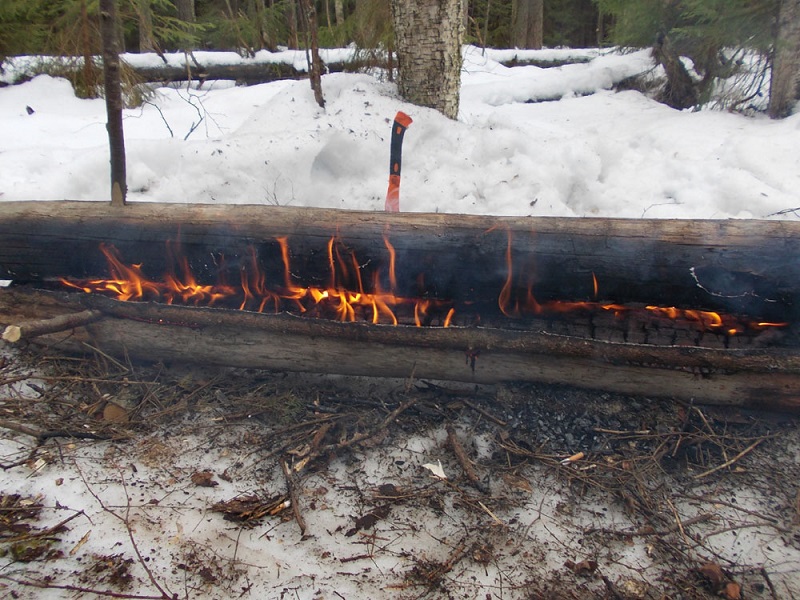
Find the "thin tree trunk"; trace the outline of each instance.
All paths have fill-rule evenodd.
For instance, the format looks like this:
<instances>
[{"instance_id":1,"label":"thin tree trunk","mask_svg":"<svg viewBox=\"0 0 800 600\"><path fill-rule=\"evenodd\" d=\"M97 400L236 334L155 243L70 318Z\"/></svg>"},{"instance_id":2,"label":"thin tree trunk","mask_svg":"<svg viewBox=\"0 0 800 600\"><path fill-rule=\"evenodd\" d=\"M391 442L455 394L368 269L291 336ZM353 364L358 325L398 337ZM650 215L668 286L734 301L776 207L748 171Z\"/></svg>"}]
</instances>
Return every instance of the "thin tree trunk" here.
<instances>
[{"instance_id":1,"label":"thin tree trunk","mask_svg":"<svg viewBox=\"0 0 800 600\"><path fill-rule=\"evenodd\" d=\"M93 56L95 52L92 44L90 24L86 0L81 0L80 6L81 16L81 24L80 28L83 59L82 75L84 85L89 92L96 91L99 83L98 78L98 74L95 65Z\"/></svg>"},{"instance_id":2,"label":"thin tree trunk","mask_svg":"<svg viewBox=\"0 0 800 600\"><path fill-rule=\"evenodd\" d=\"M783 0L780 5L770 85L770 97L768 109L769 116L773 118L782 118L791 114L792 109L800 94L800 0Z\"/></svg>"},{"instance_id":3,"label":"thin tree trunk","mask_svg":"<svg viewBox=\"0 0 800 600\"><path fill-rule=\"evenodd\" d=\"M126 163L122 117L123 103L120 78L119 41L117 29L116 0L100 0L100 10L101 32L103 48L104 82L108 122L107 127L110 149L111 179L111 200L112 206L124 206L127 192L126 177Z\"/></svg>"},{"instance_id":4,"label":"thin tree trunk","mask_svg":"<svg viewBox=\"0 0 800 600\"><path fill-rule=\"evenodd\" d=\"M337 26L341 26L344 22L344 5L343 0L334 0L335 21Z\"/></svg>"},{"instance_id":5,"label":"thin tree trunk","mask_svg":"<svg viewBox=\"0 0 800 600\"><path fill-rule=\"evenodd\" d=\"M189 23L194 23L196 19L195 14L195 0L175 0L175 4L178 18L183 21Z\"/></svg>"},{"instance_id":6,"label":"thin tree trunk","mask_svg":"<svg viewBox=\"0 0 800 600\"><path fill-rule=\"evenodd\" d=\"M290 49L295 49L299 48L299 41L297 21L297 3L293 0L288 0L288 7L287 16L289 32L289 38L287 44Z\"/></svg>"},{"instance_id":7,"label":"thin tree trunk","mask_svg":"<svg viewBox=\"0 0 800 600\"><path fill-rule=\"evenodd\" d=\"M139 50L141 53L158 51L158 47L155 41L153 26L153 19L152 8L149 0L138 0L136 7L138 19L139 33Z\"/></svg>"},{"instance_id":8,"label":"thin tree trunk","mask_svg":"<svg viewBox=\"0 0 800 600\"><path fill-rule=\"evenodd\" d=\"M392 0L391 4L399 69L399 90L402 97L415 104L435 108L451 119L457 118L459 104L461 57L461 46L463 34L461 6L461 0Z\"/></svg>"},{"instance_id":9,"label":"thin tree trunk","mask_svg":"<svg viewBox=\"0 0 800 600\"><path fill-rule=\"evenodd\" d=\"M303 13L305 18L307 46L306 50L307 54L310 53L309 64L309 78L316 102L323 109L325 104L321 86L321 79L322 63L319 52L318 29L317 15L313 0L301 0Z\"/></svg>"}]
</instances>

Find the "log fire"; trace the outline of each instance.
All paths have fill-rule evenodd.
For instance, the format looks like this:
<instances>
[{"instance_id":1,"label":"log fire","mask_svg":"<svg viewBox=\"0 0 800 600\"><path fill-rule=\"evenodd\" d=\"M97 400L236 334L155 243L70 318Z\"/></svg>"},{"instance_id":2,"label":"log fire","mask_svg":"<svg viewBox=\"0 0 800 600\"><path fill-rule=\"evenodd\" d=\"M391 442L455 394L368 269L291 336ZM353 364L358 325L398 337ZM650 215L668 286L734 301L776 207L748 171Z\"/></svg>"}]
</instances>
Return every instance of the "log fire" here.
<instances>
[{"instance_id":1,"label":"log fire","mask_svg":"<svg viewBox=\"0 0 800 600\"><path fill-rule=\"evenodd\" d=\"M15 281L0 297L4 320L24 339L25 320L91 311L92 319L67 333L48 333L41 339L73 348L84 342L133 357L253 367L400 377L411 376L472 381L536 380L729 404L800 408L800 342L797 329L800 306L800 223L757 221L633 221L606 219L504 218L455 215L391 214L277 207L136 204L114 209L97 203L35 202L0 205L0 277Z\"/></svg>"}]
</instances>

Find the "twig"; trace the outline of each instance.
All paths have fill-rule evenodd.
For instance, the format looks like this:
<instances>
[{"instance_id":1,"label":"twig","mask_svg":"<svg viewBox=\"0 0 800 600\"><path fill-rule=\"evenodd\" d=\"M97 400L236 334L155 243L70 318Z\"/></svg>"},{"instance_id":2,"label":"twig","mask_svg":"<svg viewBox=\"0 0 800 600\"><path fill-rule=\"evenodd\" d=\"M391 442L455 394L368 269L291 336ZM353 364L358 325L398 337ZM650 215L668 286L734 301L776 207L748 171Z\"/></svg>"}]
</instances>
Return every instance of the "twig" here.
<instances>
[{"instance_id":1,"label":"twig","mask_svg":"<svg viewBox=\"0 0 800 600\"><path fill-rule=\"evenodd\" d=\"M462 398L458 398L461 402L470 408L501 427L505 427L507 423L496 417L484 409L468 400Z\"/></svg>"},{"instance_id":2,"label":"twig","mask_svg":"<svg viewBox=\"0 0 800 600\"><path fill-rule=\"evenodd\" d=\"M103 511L120 520L124 525L133 548L141 566L147 574L150 581L156 589L160 592L161 596L157 597L160 600L173 600L176 596L168 593L158 582L141 554L131 529L128 514L131 508L130 501L126 487L125 492L127 502L126 509L126 514L124 517L107 507L87 482L83 473L76 462L76 467L81 478L87 490L98 503ZM122 480L123 487L125 487L124 478ZM121 596L124 597L132 597L130 596Z\"/></svg>"},{"instance_id":3,"label":"twig","mask_svg":"<svg viewBox=\"0 0 800 600\"><path fill-rule=\"evenodd\" d=\"M299 496L294 478L292 474L291 469L286 458L282 458L281 464L286 481L289 495L291 500L292 510L296 521L300 529L302 537L306 532L306 523L300 511L299 500Z\"/></svg>"},{"instance_id":4,"label":"twig","mask_svg":"<svg viewBox=\"0 0 800 600\"><path fill-rule=\"evenodd\" d=\"M2 579L26 586L33 587L40 589L56 589L70 591L85 594L92 594L101 597L105 597L121 599L142 600L164 600L164 598L173 599L173 596L152 596L122 593L109 590L100 590L70 585L59 585L46 582L41 582L16 578L5 575L0 575L0 579Z\"/></svg>"},{"instance_id":5,"label":"twig","mask_svg":"<svg viewBox=\"0 0 800 600\"><path fill-rule=\"evenodd\" d=\"M458 438L452 425L447 425L446 429L448 437L448 442L452 449L467 478L472 484L476 485L479 483L479 479L474 467L465 450Z\"/></svg>"},{"instance_id":6,"label":"twig","mask_svg":"<svg viewBox=\"0 0 800 600\"><path fill-rule=\"evenodd\" d=\"M406 410L412 406L417 402L418 398L415 397L401 404L398 408L391 412L377 428L371 432L366 432L354 435L353 437L336 444L331 444L322 448L320 452L325 452L340 449L344 449L364 441L377 435L384 430Z\"/></svg>"},{"instance_id":7,"label":"twig","mask_svg":"<svg viewBox=\"0 0 800 600\"><path fill-rule=\"evenodd\" d=\"M79 439L108 440L114 436L98 434L82 431L56 430L38 430L29 426L0 418L0 427L36 438L40 444L50 438L63 437Z\"/></svg>"},{"instance_id":8,"label":"twig","mask_svg":"<svg viewBox=\"0 0 800 600\"><path fill-rule=\"evenodd\" d=\"M693 477L695 479L700 479L710 475L730 466L739 460L768 438L764 437L757 440L738 454L720 465L702 473L698 474Z\"/></svg>"},{"instance_id":9,"label":"twig","mask_svg":"<svg viewBox=\"0 0 800 600\"><path fill-rule=\"evenodd\" d=\"M676 521L675 523L665 529L659 530L655 530L651 528L634 531L621 531L612 529L591 527L584 530L584 535L599 533L605 535L620 537L659 536L663 536L673 533L679 529ZM691 518L681 521L683 528L699 523L716 519L716 515L709 513L703 513Z\"/></svg>"},{"instance_id":10,"label":"twig","mask_svg":"<svg viewBox=\"0 0 800 600\"><path fill-rule=\"evenodd\" d=\"M77 517L85 514L83 510L81 510L66 518L55 525L41 531L9 538L2 540L5 542L14 542L48 537L60 529L69 522Z\"/></svg>"},{"instance_id":11,"label":"twig","mask_svg":"<svg viewBox=\"0 0 800 600\"><path fill-rule=\"evenodd\" d=\"M777 600L778 598L777 592L770 578L768 573L764 567L760 567L760 573L766 582L771 594L773 600Z\"/></svg>"}]
</instances>

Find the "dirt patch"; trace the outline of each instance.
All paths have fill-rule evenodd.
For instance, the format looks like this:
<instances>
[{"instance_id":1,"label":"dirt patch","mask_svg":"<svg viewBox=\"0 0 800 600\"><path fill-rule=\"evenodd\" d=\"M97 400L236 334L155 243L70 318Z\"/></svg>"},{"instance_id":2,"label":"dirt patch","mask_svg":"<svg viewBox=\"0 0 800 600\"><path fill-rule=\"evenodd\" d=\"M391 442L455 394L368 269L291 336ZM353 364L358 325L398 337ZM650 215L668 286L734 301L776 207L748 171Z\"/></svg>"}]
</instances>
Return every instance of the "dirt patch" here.
<instances>
[{"instance_id":1,"label":"dirt patch","mask_svg":"<svg viewBox=\"0 0 800 600\"><path fill-rule=\"evenodd\" d=\"M790 598L800 596L800 434L795 418L541 385L469 386L433 382L294 375L261 372L192 370L124 364L100 355L78 360L37 353L6 354L0 369L2 423L1 524L4 528L1 586L17 597L36 597L45 589L90 593L107 590L130 595L224 598L249 594L272 598L354 597L392 598ZM12 535L34 541L43 553L28 560L12 550Z\"/></svg>"}]
</instances>

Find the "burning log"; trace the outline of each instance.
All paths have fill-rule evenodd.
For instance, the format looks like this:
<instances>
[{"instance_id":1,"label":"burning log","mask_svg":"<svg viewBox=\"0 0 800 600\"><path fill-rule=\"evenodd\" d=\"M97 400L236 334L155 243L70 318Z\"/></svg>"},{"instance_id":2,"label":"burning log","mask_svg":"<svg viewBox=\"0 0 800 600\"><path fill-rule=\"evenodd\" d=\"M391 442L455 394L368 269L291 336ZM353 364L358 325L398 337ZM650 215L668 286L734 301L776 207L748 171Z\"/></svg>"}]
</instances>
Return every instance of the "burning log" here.
<instances>
[{"instance_id":1,"label":"burning log","mask_svg":"<svg viewBox=\"0 0 800 600\"><path fill-rule=\"evenodd\" d=\"M800 262L786 259L800 252L800 224L788 222L721 221L711 222L499 218L470 216L368 213L276 207L139 204L116 209L93 203L0 203L0 278L14 279L14 286L0 294L0 316L6 325L89 310L101 312L102 318L70 332L45 335L40 341L75 351L87 344L133 358L246 367L396 377L417 377L485 383L516 380L553 382L614 391L790 410L800 407L800 356L797 338Z\"/></svg>"}]
</instances>

